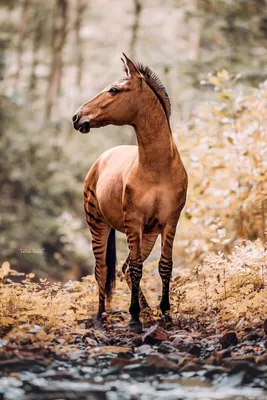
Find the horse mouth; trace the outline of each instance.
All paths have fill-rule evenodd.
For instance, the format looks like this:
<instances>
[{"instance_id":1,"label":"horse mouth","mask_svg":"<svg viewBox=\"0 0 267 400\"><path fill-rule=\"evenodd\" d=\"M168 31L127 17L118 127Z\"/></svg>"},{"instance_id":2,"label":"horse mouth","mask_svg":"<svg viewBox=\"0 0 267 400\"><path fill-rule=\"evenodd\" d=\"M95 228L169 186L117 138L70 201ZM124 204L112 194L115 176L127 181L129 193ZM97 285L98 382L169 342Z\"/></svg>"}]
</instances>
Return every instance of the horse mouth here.
<instances>
[{"instance_id":1,"label":"horse mouth","mask_svg":"<svg viewBox=\"0 0 267 400\"><path fill-rule=\"evenodd\" d=\"M79 132L84 133L82 134L86 134L90 132L90 123L87 121L83 123L79 128Z\"/></svg>"}]
</instances>

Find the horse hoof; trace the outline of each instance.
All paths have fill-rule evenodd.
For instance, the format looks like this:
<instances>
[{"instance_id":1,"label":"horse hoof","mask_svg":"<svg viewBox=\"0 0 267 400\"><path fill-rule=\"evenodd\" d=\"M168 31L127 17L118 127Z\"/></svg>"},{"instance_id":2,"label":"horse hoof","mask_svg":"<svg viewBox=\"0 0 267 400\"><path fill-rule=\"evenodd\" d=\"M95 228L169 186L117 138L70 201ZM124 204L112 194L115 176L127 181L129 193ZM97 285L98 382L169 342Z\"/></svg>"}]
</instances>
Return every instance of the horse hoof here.
<instances>
[{"instance_id":1,"label":"horse hoof","mask_svg":"<svg viewBox=\"0 0 267 400\"><path fill-rule=\"evenodd\" d=\"M98 313L94 318L94 326L97 328L103 328L103 327L107 321L107 317L108 317L106 312L102 312L104 313Z\"/></svg>"},{"instance_id":2,"label":"horse hoof","mask_svg":"<svg viewBox=\"0 0 267 400\"><path fill-rule=\"evenodd\" d=\"M161 316L161 323L166 326L171 326L172 324L172 319L170 315L165 314Z\"/></svg>"},{"instance_id":3,"label":"horse hoof","mask_svg":"<svg viewBox=\"0 0 267 400\"><path fill-rule=\"evenodd\" d=\"M129 331L134 333L138 334L142 333L142 325L140 321L138 322L131 322L129 325Z\"/></svg>"}]
</instances>

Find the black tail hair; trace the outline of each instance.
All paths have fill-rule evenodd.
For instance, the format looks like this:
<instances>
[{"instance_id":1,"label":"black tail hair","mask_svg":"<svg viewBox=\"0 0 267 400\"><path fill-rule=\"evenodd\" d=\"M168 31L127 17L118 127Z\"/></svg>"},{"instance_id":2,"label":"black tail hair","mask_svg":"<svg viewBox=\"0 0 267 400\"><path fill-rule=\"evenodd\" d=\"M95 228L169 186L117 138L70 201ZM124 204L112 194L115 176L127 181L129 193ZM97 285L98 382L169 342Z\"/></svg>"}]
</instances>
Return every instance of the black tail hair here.
<instances>
[{"instance_id":1,"label":"black tail hair","mask_svg":"<svg viewBox=\"0 0 267 400\"><path fill-rule=\"evenodd\" d=\"M115 233L115 229L112 228L109 234L107 243L106 256L107 274L107 278L105 288L105 292L108 298L111 298L112 293L112 289L115 287L116 273L116 246Z\"/></svg>"}]
</instances>

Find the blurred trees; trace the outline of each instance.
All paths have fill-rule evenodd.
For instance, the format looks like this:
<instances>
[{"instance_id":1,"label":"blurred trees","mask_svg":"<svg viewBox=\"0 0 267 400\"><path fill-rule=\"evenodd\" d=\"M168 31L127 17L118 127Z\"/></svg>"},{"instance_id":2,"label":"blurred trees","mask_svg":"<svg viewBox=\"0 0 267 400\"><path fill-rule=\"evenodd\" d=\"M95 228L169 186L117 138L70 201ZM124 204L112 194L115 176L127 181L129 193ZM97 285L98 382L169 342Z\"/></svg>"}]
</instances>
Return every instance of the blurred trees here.
<instances>
[{"instance_id":1,"label":"blurred trees","mask_svg":"<svg viewBox=\"0 0 267 400\"><path fill-rule=\"evenodd\" d=\"M191 132L195 143L190 145L190 162L188 166L188 174L191 179L186 212L186 216L189 220L191 236L186 250L190 257L198 259L200 255L211 249L222 251L228 251L238 238L254 240L260 238L264 244L267 240L266 232L267 220L267 154L266 137L267 127L266 123L267 105L267 81L258 88L251 89L246 93L237 88L238 76L230 75L225 69L215 75L211 75L202 84L212 85L215 90L215 98L213 102L199 106L186 130Z\"/></svg>"},{"instance_id":2,"label":"blurred trees","mask_svg":"<svg viewBox=\"0 0 267 400\"><path fill-rule=\"evenodd\" d=\"M35 269L61 278L68 275L66 271L75 271L76 277L93 267L88 235L84 220L82 202L83 180L89 167L99 154L110 147L136 141L129 127L108 127L89 136L83 136L73 131L70 120L76 108L95 94L107 84L122 76L120 57L123 51L152 68L166 85L172 99L173 107L172 125L175 129L181 122L190 128L181 131L180 144L185 161L193 168L190 160L191 146L202 146L203 130L216 142L214 153L216 158L223 127L212 109L207 115L205 123L196 118L189 122L192 108L213 97L212 84L203 86L198 83L210 73L225 68L234 73L242 73L238 86L242 88L251 84L256 86L265 79L267 22L266 2L247 0L232 1L194 0L187 1L133 0L127 2L102 0L89 2L85 0L46 0L11 0L7 2L1 1L0 19L1 23L0 42L3 52L0 61L0 73L2 86L0 154L1 171L0 184L2 196L1 203L1 261L10 260L19 268ZM46 249L42 254L26 253L20 250L27 249ZM227 103L222 97L219 107L224 108ZM257 118L247 113L247 118ZM239 231L234 222L233 230Z\"/></svg>"},{"instance_id":3,"label":"blurred trees","mask_svg":"<svg viewBox=\"0 0 267 400\"><path fill-rule=\"evenodd\" d=\"M67 0L57 0L54 7L53 18L51 41L51 50L52 58L50 66L50 72L49 76L47 92L46 97L46 117L49 118L50 117L53 105L59 93L62 71L62 53L66 38L68 26L68 21L67 17L68 5Z\"/></svg>"}]
</instances>

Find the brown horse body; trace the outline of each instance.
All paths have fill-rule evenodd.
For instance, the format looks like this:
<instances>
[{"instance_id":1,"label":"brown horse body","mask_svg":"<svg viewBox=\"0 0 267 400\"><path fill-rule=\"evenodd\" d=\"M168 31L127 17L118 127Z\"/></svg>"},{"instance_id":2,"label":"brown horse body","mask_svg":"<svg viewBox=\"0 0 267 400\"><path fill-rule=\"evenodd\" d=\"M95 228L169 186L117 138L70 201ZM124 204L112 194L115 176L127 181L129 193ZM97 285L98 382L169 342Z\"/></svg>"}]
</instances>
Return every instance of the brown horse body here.
<instances>
[{"instance_id":1,"label":"brown horse body","mask_svg":"<svg viewBox=\"0 0 267 400\"><path fill-rule=\"evenodd\" d=\"M169 123L170 105L166 91L156 76L147 68L137 66L125 56L124 64L127 77L107 87L94 98L79 108L73 118L74 127L84 133L88 132L90 128L104 126L109 124L120 125L128 124L133 126L137 136L138 146L120 146L103 153L89 171L85 181L84 194L84 205L88 224L92 234L93 249L96 260L95 273L99 288L99 319L105 310L105 297L110 294L113 279L114 259L110 261L110 253L114 244L114 229L126 233L129 249L129 255L123 267L126 278L131 290L131 304L130 308L131 318L130 327L136 331L141 331L141 326L139 318L140 308L148 306L140 287L143 263L150 253L159 234L162 238L161 255L159 263L159 272L162 279L162 299L160 305L163 316L169 318L168 313L170 309L169 298L169 286L172 269L172 251L174 236L181 211L185 204L187 185L187 175L172 136Z\"/></svg>"}]
</instances>

